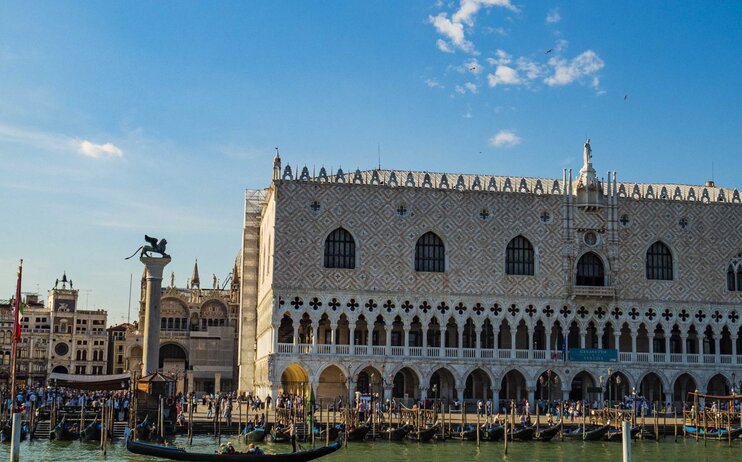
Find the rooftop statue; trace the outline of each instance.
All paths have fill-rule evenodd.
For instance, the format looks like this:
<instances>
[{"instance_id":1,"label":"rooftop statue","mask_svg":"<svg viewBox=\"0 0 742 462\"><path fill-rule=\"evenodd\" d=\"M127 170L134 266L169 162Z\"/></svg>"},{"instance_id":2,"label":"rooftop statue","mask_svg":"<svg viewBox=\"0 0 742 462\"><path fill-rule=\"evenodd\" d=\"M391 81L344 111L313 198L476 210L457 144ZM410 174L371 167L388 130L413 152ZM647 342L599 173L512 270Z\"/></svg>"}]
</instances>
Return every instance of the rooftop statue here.
<instances>
[{"instance_id":1,"label":"rooftop statue","mask_svg":"<svg viewBox=\"0 0 742 462\"><path fill-rule=\"evenodd\" d=\"M587 138L584 147L583 158L584 156L584 165L588 165L591 161L591 156L592 158L591 152L592 152L590 144L590 140L591 139Z\"/></svg>"},{"instance_id":2,"label":"rooftop statue","mask_svg":"<svg viewBox=\"0 0 742 462\"><path fill-rule=\"evenodd\" d=\"M138 248L132 255L126 258L127 260L135 256L137 252L141 251L140 253L140 257L151 257L150 252L156 253L160 254L163 258L169 258L169 255L165 253L167 243L167 239L159 239L145 235L144 238L148 244L143 245Z\"/></svg>"}]
</instances>

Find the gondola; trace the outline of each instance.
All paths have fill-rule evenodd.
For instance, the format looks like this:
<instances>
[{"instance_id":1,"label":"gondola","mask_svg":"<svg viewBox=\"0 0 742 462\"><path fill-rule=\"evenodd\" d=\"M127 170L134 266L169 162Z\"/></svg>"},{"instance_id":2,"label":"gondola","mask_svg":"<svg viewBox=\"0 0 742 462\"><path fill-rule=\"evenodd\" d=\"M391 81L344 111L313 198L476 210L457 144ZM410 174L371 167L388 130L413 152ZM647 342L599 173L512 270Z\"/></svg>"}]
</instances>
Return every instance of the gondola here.
<instances>
[{"instance_id":1,"label":"gondola","mask_svg":"<svg viewBox=\"0 0 742 462\"><path fill-rule=\"evenodd\" d=\"M388 428L382 432L382 439L389 439L393 441L400 441L404 440L406 436L410 431L411 428L407 425L402 426L397 428Z\"/></svg>"},{"instance_id":2,"label":"gondola","mask_svg":"<svg viewBox=\"0 0 742 462\"><path fill-rule=\"evenodd\" d=\"M508 432L508 439L512 440L525 441L530 441L533 439L535 432L535 427L529 426L526 426L518 428Z\"/></svg>"},{"instance_id":3,"label":"gondola","mask_svg":"<svg viewBox=\"0 0 742 462\"><path fill-rule=\"evenodd\" d=\"M251 442L262 442L266 435L266 429L261 427L262 428L256 428L253 430L246 433L245 436L246 441Z\"/></svg>"},{"instance_id":4,"label":"gondola","mask_svg":"<svg viewBox=\"0 0 742 462\"><path fill-rule=\"evenodd\" d=\"M363 441L368 433L372 428L366 425L362 425L357 427L350 429L347 436L348 441L356 442Z\"/></svg>"},{"instance_id":5,"label":"gondola","mask_svg":"<svg viewBox=\"0 0 742 462\"><path fill-rule=\"evenodd\" d=\"M315 431L315 438L321 441L327 439L328 428L317 428ZM339 428L332 426L329 429L329 440L334 441L338 439L339 433Z\"/></svg>"},{"instance_id":6,"label":"gondola","mask_svg":"<svg viewBox=\"0 0 742 462\"><path fill-rule=\"evenodd\" d=\"M407 434L407 439L414 441L423 442L427 442L433 439L433 438L439 431L437 424L429 428L422 430L418 433L417 431L412 431Z\"/></svg>"},{"instance_id":7,"label":"gondola","mask_svg":"<svg viewBox=\"0 0 742 462\"><path fill-rule=\"evenodd\" d=\"M275 427L271 430L270 435L271 441L275 443L281 443L290 442L291 437L290 434L290 428L284 427L278 428L280 427Z\"/></svg>"},{"instance_id":8,"label":"gondola","mask_svg":"<svg viewBox=\"0 0 742 462\"><path fill-rule=\"evenodd\" d=\"M583 437L583 441L595 441L602 440L607 433L610 429L610 423L606 423L606 424L602 426L592 430L586 432Z\"/></svg>"},{"instance_id":9,"label":"gondola","mask_svg":"<svg viewBox=\"0 0 742 462\"><path fill-rule=\"evenodd\" d=\"M484 439L488 441L498 441L502 439L504 435L504 426L500 425L491 425L484 428Z\"/></svg>"},{"instance_id":10,"label":"gondola","mask_svg":"<svg viewBox=\"0 0 742 462\"><path fill-rule=\"evenodd\" d=\"M476 426L472 425L467 425L463 426L456 426L455 428L456 438L467 441L475 441L477 437L477 430Z\"/></svg>"},{"instance_id":11,"label":"gondola","mask_svg":"<svg viewBox=\"0 0 742 462\"><path fill-rule=\"evenodd\" d=\"M0 430L0 443L7 443L11 442L12 438L12 426L5 424ZM21 425L20 440L23 441L27 438L28 434L28 423L22 423Z\"/></svg>"},{"instance_id":12,"label":"gondola","mask_svg":"<svg viewBox=\"0 0 742 462\"><path fill-rule=\"evenodd\" d=\"M81 434L81 440L84 442L100 442L102 425L96 419L86 426Z\"/></svg>"},{"instance_id":13,"label":"gondola","mask_svg":"<svg viewBox=\"0 0 742 462\"><path fill-rule=\"evenodd\" d=\"M611 442L621 442L623 438L623 434L622 430L618 429L619 430L609 430L604 437L604 440ZM630 429L630 438L635 439L640 430L641 427L635 426Z\"/></svg>"},{"instance_id":14,"label":"gondola","mask_svg":"<svg viewBox=\"0 0 742 462\"><path fill-rule=\"evenodd\" d=\"M547 442L554 438L560 431L561 426L558 422L557 424L547 427L535 433L535 438L538 441Z\"/></svg>"},{"instance_id":15,"label":"gondola","mask_svg":"<svg viewBox=\"0 0 742 462\"><path fill-rule=\"evenodd\" d=\"M63 418L56 426L52 432L55 440L60 441L71 441L79 439L79 432L71 431L66 421L66 417Z\"/></svg>"},{"instance_id":16,"label":"gondola","mask_svg":"<svg viewBox=\"0 0 742 462\"><path fill-rule=\"evenodd\" d=\"M735 439L742 435L742 427L729 430L725 429L708 428L704 430L703 428L698 428L694 426L684 425L684 432L688 435L694 436L698 433L698 436L705 436L705 438L726 440L730 438Z\"/></svg>"},{"instance_id":17,"label":"gondola","mask_svg":"<svg viewBox=\"0 0 742 462\"><path fill-rule=\"evenodd\" d=\"M275 454L258 454L244 453L222 454L194 453L188 452L181 448L169 447L150 444L127 440L126 447L129 452L142 455L180 461L209 462L301 462L314 460L337 451L341 446L337 442L327 446L299 452Z\"/></svg>"}]
</instances>

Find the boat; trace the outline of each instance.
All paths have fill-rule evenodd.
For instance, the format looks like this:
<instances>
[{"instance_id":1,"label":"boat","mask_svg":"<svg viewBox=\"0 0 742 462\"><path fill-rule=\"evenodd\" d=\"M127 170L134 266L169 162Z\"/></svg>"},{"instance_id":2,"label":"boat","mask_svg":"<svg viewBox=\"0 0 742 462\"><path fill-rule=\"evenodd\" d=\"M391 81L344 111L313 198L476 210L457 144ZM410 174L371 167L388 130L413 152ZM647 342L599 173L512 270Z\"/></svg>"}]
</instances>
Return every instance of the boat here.
<instances>
[{"instance_id":1,"label":"boat","mask_svg":"<svg viewBox=\"0 0 742 462\"><path fill-rule=\"evenodd\" d=\"M606 434L604 438L606 441L613 442L621 442L623 438L623 433L621 429L610 429ZM640 430L640 427L635 426L630 429L630 435L631 439L635 439Z\"/></svg>"},{"instance_id":2,"label":"boat","mask_svg":"<svg viewBox=\"0 0 742 462\"><path fill-rule=\"evenodd\" d=\"M301 462L314 460L337 451L340 447L339 443L333 443L328 446L298 452L275 454L242 453L222 454L216 454L188 452L182 448L163 446L127 440L126 449L133 453L151 457L157 457L171 460L201 462Z\"/></svg>"},{"instance_id":3,"label":"boat","mask_svg":"<svg viewBox=\"0 0 742 462\"><path fill-rule=\"evenodd\" d=\"M388 439L394 441L400 441L404 440L406 436L410 431L411 427L406 424L402 426L397 428L388 428L382 432L382 439Z\"/></svg>"},{"instance_id":4,"label":"boat","mask_svg":"<svg viewBox=\"0 0 742 462\"><path fill-rule=\"evenodd\" d=\"M11 442L12 438L12 426L6 423L0 430L0 442L7 443ZM21 426L20 440L23 441L27 438L28 434L28 423L22 423Z\"/></svg>"},{"instance_id":5,"label":"boat","mask_svg":"<svg viewBox=\"0 0 742 462\"><path fill-rule=\"evenodd\" d=\"M102 425L96 419L86 426L80 436L80 439L84 442L100 442L101 436Z\"/></svg>"},{"instance_id":6,"label":"boat","mask_svg":"<svg viewBox=\"0 0 742 462\"><path fill-rule=\"evenodd\" d=\"M321 441L327 438L328 429L324 427L320 428L315 428L315 439L319 439ZM329 441L337 441L339 434L339 428L332 426L329 429Z\"/></svg>"},{"instance_id":7,"label":"boat","mask_svg":"<svg viewBox=\"0 0 742 462\"><path fill-rule=\"evenodd\" d=\"M475 441L477 438L477 427L473 425L467 425L463 426L456 426L455 431L458 437L462 440L471 441Z\"/></svg>"},{"instance_id":8,"label":"boat","mask_svg":"<svg viewBox=\"0 0 742 462\"><path fill-rule=\"evenodd\" d=\"M362 425L357 427L349 429L347 437L348 441L356 442L364 440L367 434L372 428L366 425Z\"/></svg>"},{"instance_id":9,"label":"boat","mask_svg":"<svg viewBox=\"0 0 742 462\"><path fill-rule=\"evenodd\" d=\"M245 436L246 441L251 442L262 442L266 435L266 431L264 427L260 427L246 433Z\"/></svg>"},{"instance_id":10,"label":"boat","mask_svg":"<svg viewBox=\"0 0 742 462\"><path fill-rule=\"evenodd\" d=\"M535 427L529 426L523 426L525 427L516 428L513 430L508 432L508 439L513 440L525 441L529 441L533 439L535 432Z\"/></svg>"},{"instance_id":11,"label":"boat","mask_svg":"<svg viewBox=\"0 0 742 462\"><path fill-rule=\"evenodd\" d=\"M548 427L547 427L542 430L540 429L535 435L535 439L538 441L547 442L554 438L559 432L561 427L559 423Z\"/></svg>"},{"instance_id":12,"label":"boat","mask_svg":"<svg viewBox=\"0 0 742 462\"><path fill-rule=\"evenodd\" d=\"M729 431L726 429L706 428L708 429L698 428L695 426L685 425L683 430L687 435L696 436L697 433L699 437L705 437L705 438L726 440L727 439L735 439L742 435L742 427L732 429Z\"/></svg>"},{"instance_id":13,"label":"boat","mask_svg":"<svg viewBox=\"0 0 742 462\"><path fill-rule=\"evenodd\" d=\"M407 439L415 441L423 442L427 442L433 439L433 438L439 431L438 425L436 424L424 430L422 430L418 433L417 431L412 431L407 434Z\"/></svg>"},{"instance_id":14,"label":"boat","mask_svg":"<svg viewBox=\"0 0 742 462\"><path fill-rule=\"evenodd\" d=\"M66 423L66 417L63 418L56 426L52 432L55 440L60 441L70 441L79 439L80 435L78 431L70 430L70 426Z\"/></svg>"},{"instance_id":15,"label":"boat","mask_svg":"<svg viewBox=\"0 0 742 462\"><path fill-rule=\"evenodd\" d=\"M606 423L606 424L602 426L592 430L585 432L583 439L585 441L595 441L602 440L611 428L610 423Z\"/></svg>"},{"instance_id":16,"label":"boat","mask_svg":"<svg viewBox=\"0 0 742 462\"><path fill-rule=\"evenodd\" d=\"M270 438L272 442L277 443L281 443L290 442L291 438L290 433L290 428L286 427L274 427L270 433Z\"/></svg>"},{"instance_id":17,"label":"boat","mask_svg":"<svg viewBox=\"0 0 742 462\"><path fill-rule=\"evenodd\" d=\"M502 439L504 435L504 426L500 425L491 425L484 428L484 439L488 441L497 441Z\"/></svg>"}]
</instances>

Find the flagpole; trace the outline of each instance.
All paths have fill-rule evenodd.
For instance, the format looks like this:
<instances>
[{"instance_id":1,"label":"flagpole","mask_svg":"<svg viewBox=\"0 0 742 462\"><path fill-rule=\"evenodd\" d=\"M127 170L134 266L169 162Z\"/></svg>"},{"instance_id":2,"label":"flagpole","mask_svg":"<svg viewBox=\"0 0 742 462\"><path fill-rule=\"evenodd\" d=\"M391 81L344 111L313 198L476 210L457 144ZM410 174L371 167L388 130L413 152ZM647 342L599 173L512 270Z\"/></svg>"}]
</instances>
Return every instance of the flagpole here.
<instances>
[{"instance_id":1,"label":"flagpole","mask_svg":"<svg viewBox=\"0 0 742 462\"><path fill-rule=\"evenodd\" d=\"M20 462L20 457L21 414L18 411L16 399L16 367L17 345L20 340L21 332L21 327L19 315L21 304L21 290L22 268L23 260L21 259L19 265L16 292L16 296L14 306L14 329L12 341L11 366L11 386L10 390L11 398L12 428L11 433L11 462Z\"/></svg>"},{"instance_id":2,"label":"flagpole","mask_svg":"<svg viewBox=\"0 0 742 462\"><path fill-rule=\"evenodd\" d=\"M12 401L11 408L11 413L15 413L17 408L16 397L16 370L17 344L20 340L20 323L19 316L21 292L22 267L23 261L21 258L17 274L17 281L16 294L14 304L14 325L12 341L11 358L11 389L10 387Z\"/></svg>"}]
</instances>

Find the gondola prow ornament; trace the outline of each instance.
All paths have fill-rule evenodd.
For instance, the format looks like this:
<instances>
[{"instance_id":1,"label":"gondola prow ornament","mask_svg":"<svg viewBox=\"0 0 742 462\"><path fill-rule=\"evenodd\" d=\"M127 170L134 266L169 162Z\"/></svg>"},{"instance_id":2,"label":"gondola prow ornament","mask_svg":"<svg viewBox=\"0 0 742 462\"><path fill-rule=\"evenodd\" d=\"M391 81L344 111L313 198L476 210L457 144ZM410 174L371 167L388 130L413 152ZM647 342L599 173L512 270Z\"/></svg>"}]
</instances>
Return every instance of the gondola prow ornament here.
<instances>
[{"instance_id":1,"label":"gondola prow ornament","mask_svg":"<svg viewBox=\"0 0 742 462\"><path fill-rule=\"evenodd\" d=\"M159 239L145 235L144 238L148 244L143 245L138 248L133 254L125 259L127 260L135 256L137 252L140 252L140 257L150 257L150 252L156 253L160 254L164 259L170 256L165 253L167 243L167 239Z\"/></svg>"}]
</instances>

